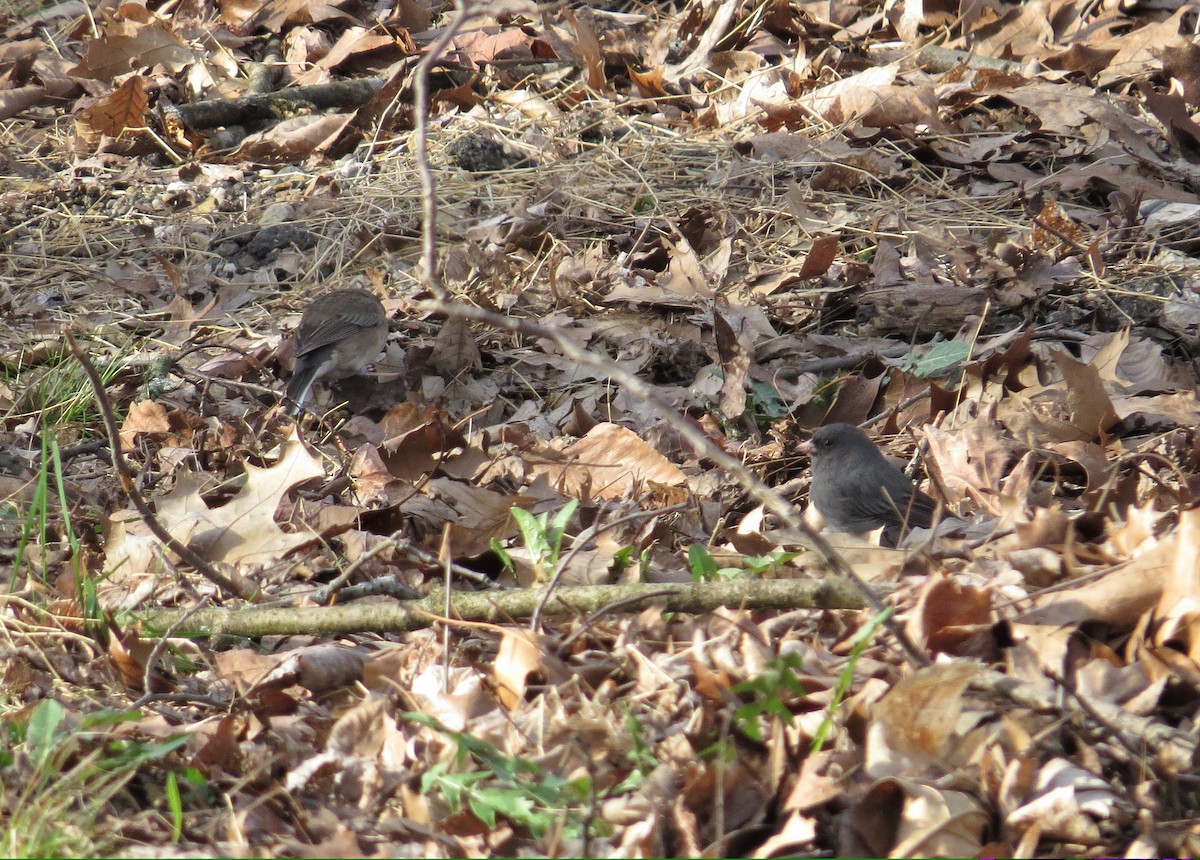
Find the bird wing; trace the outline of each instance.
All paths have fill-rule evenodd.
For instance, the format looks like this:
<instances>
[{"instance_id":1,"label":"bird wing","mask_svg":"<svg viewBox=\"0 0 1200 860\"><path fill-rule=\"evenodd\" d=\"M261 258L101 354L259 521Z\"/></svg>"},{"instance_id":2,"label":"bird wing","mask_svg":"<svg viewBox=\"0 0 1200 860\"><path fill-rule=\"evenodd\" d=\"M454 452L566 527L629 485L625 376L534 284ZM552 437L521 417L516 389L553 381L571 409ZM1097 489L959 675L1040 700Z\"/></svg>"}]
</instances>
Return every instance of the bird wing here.
<instances>
[{"instance_id":1,"label":"bird wing","mask_svg":"<svg viewBox=\"0 0 1200 860\"><path fill-rule=\"evenodd\" d=\"M937 505L935 500L914 486L899 472L889 474L884 483L879 505L887 512L880 515L888 525L927 528L931 527Z\"/></svg>"},{"instance_id":2,"label":"bird wing","mask_svg":"<svg viewBox=\"0 0 1200 860\"><path fill-rule=\"evenodd\" d=\"M308 354L325 347L338 344L367 328L378 325L383 318L378 303L367 296L357 297L338 296L340 300L336 312L326 314L324 318L308 324L303 321L297 333L297 356Z\"/></svg>"},{"instance_id":3,"label":"bird wing","mask_svg":"<svg viewBox=\"0 0 1200 860\"><path fill-rule=\"evenodd\" d=\"M834 529L853 533L864 533L880 527L930 527L937 503L923 492L916 490L903 474L891 468L889 463L889 470L884 471L863 466L851 470L856 474L839 481L823 481L814 486L813 503Z\"/></svg>"},{"instance_id":4,"label":"bird wing","mask_svg":"<svg viewBox=\"0 0 1200 860\"><path fill-rule=\"evenodd\" d=\"M338 344L368 327L373 325L378 321L357 316L350 318L341 316L337 318L323 320L303 331L298 342L297 356L308 354L329 346Z\"/></svg>"},{"instance_id":5,"label":"bird wing","mask_svg":"<svg viewBox=\"0 0 1200 860\"><path fill-rule=\"evenodd\" d=\"M878 493L862 490L862 482L851 480L839 481L814 481L810 494L811 501L833 530L859 534L874 530L887 521L886 516L890 511L890 506L881 505Z\"/></svg>"}]
</instances>

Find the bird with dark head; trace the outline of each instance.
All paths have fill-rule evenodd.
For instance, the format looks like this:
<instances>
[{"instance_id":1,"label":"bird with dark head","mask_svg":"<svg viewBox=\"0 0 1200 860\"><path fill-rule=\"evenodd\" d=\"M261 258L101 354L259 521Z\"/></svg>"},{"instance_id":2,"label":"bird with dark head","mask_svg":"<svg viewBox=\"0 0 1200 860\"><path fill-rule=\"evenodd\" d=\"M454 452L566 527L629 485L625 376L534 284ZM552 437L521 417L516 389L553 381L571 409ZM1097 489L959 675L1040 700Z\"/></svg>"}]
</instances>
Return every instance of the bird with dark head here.
<instances>
[{"instance_id":1,"label":"bird with dark head","mask_svg":"<svg viewBox=\"0 0 1200 860\"><path fill-rule=\"evenodd\" d=\"M838 423L819 428L809 440L799 447L812 457L812 479L809 495L810 501L832 531L861 534L883 527L881 543L894 547L906 531L914 527L928 528L932 525L937 505L934 499L918 489L905 474L889 462L865 433L853 425Z\"/></svg>"},{"instance_id":2,"label":"bird with dark head","mask_svg":"<svg viewBox=\"0 0 1200 860\"><path fill-rule=\"evenodd\" d=\"M347 289L329 292L315 298L304 312L295 333L295 363L292 377L286 390L292 414L299 415L313 384L320 378L335 379L359 373L379 355L387 339L389 322L384 308L377 296L362 290Z\"/></svg>"}]
</instances>

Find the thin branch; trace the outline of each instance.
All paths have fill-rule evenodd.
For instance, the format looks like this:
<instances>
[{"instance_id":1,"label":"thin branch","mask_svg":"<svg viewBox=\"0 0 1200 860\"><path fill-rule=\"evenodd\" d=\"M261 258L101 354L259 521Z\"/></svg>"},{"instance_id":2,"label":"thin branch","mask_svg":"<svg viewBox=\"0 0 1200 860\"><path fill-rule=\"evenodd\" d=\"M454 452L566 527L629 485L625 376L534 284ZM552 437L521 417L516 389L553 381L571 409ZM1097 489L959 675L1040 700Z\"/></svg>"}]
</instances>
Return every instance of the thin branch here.
<instances>
[{"instance_id":1,"label":"thin branch","mask_svg":"<svg viewBox=\"0 0 1200 860\"><path fill-rule=\"evenodd\" d=\"M277 608L242 607L235 610L212 608L193 613L186 630L177 629L176 635L203 638L225 635L244 637L302 633L313 636L359 632L398 633L427 628L434 623L469 621L509 624L515 619L530 618L545 592L543 588L485 592L449 592L451 611L446 615L446 591L435 587L421 601L350 604L327 607ZM543 614L561 617L586 615L616 604L658 603L671 612L704 613L722 607L752 609L861 609L865 603L854 587L840 578L799 580L742 580L723 582L572 586L558 588ZM183 614L179 609L140 613L144 637L156 635L153 631L171 629Z\"/></svg>"},{"instance_id":2,"label":"thin branch","mask_svg":"<svg viewBox=\"0 0 1200 860\"><path fill-rule=\"evenodd\" d=\"M72 353L82 366L91 383L108 437L114 465L122 487L152 533L183 561L227 594L250 600L257 592L257 588L245 580L234 570L228 577L214 568L210 563L171 535L158 519L156 513L138 489L136 479L125 457L112 406L100 377L94 366L77 342L69 329L64 329L65 338Z\"/></svg>"},{"instance_id":3,"label":"thin branch","mask_svg":"<svg viewBox=\"0 0 1200 860\"><path fill-rule=\"evenodd\" d=\"M441 279L436 256L436 227L438 208L436 182L428 159L429 77L433 67L441 58L454 37L474 13L473 4L468 0L459 0L454 18L430 46L416 67L414 78L414 154L418 167L423 215L422 231L422 260L426 284L436 298L445 299L447 294Z\"/></svg>"},{"instance_id":4,"label":"thin branch","mask_svg":"<svg viewBox=\"0 0 1200 860\"><path fill-rule=\"evenodd\" d=\"M130 709L136 710L153 701L157 694L152 691L153 674L154 668L173 635L196 613L209 604L209 598L206 596L181 616L163 635L155 644L146 662L143 677L143 694L140 698L130 705Z\"/></svg>"}]
</instances>

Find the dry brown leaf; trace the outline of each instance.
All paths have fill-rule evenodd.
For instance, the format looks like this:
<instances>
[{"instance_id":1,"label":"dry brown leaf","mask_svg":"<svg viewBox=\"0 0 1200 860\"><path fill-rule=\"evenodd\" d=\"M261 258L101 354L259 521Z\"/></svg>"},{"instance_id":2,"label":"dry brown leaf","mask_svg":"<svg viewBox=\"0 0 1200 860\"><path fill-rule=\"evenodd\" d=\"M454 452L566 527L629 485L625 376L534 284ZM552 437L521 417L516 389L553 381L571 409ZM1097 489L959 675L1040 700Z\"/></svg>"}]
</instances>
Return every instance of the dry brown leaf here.
<instances>
[{"instance_id":1,"label":"dry brown leaf","mask_svg":"<svg viewBox=\"0 0 1200 860\"><path fill-rule=\"evenodd\" d=\"M315 23L340 19L353 20L352 16L341 10L336 2L301 0L267 0L256 13L255 17L260 20L262 28L268 32L279 32L287 25Z\"/></svg>"},{"instance_id":2,"label":"dry brown leaf","mask_svg":"<svg viewBox=\"0 0 1200 860\"><path fill-rule=\"evenodd\" d=\"M835 260L840 250L840 244L837 238L833 236L823 236L816 239L804 260L799 272L796 276L799 280L804 280L818 277L826 273Z\"/></svg>"},{"instance_id":3,"label":"dry brown leaf","mask_svg":"<svg viewBox=\"0 0 1200 860\"><path fill-rule=\"evenodd\" d=\"M482 358L467 321L460 317L452 317L443 324L428 359L429 366L440 373L452 377L480 369L482 365Z\"/></svg>"},{"instance_id":4,"label":"dry brown leaf","mask_svg":"<svg viewBox=\"0 0 1200 860\"><path fill-rule=\"evenodd\" d=\"M383 33L353 26L344 32L334 45L323 53L315 52L316 62L307 62L310 54L303 50L305 46L300 37L300 27L289 32L289 45L293 50L289 52L289 60L298 67L304 67L305 71L295 77L296 86L309 86L330 81L330 72L358 55L375 52L379 55L387 55L389 51L402 52L405 48L404 32L396 33Z\"/></svg>"},{"instance_id":5,"label":"dry brown leaf","mask_svg":"<svg viewBox=\"0 0 1200 860\"><path fill-rule=\"evenodd\" d=\"M865 767L868 775L877 776L922 773L928 766L953 767L957 751L950 742L957 736L957 723L963 707L962 694L980 668L974 661L960 660L922 669L899 681L888 694L872 708L865 753Z\"/></svg>"},{"instance_id":6,"label":"dry brown leaf","mask_svg":"<svg viewBox=\"0 0 1200 860\"><path fill-rule=\"evenodd\" d=\"M560 487L567 497L577 497L586 486L596 496L607 499L620 499L638 485L645 491L653 484L680 486L686 484L686 477L680 469L655 451L633 432L612 423L600 423L583 438L561 449L562 464L531 464L531 474L547 476L552 486Z\"/></svg>"},{"instance_id":7,"label":"dry brown leaf","mask_svg":"<svg viewBox=\"0 0 1200 860\"><path fill-rule=\"evenodd\" d=\"M470 30L456 36L454 44L460 57L468 61L481 66L501 60L508 60L520 58L532 59L534 55L533 40L522 27L508 27L498 30L490 27Z\"/></svg>"},{"instance_id":8,"label":"dry brown leaf","mask_svg":"<svg viewBox=\"0 0 1200 860\"><path fill-rule=\"evenodd\" d=\"M1080 362L1064 351L1056 350L1051 354L1064 377L1066 403L1069 410L1069 420L1073 426L1095 438L1101 438L1119 419L1104 386L1099 365Z\"/></svg>"},{"instance_id":9,"label":"dry brown leaf","mask_svg":"<svg viewBox=\"0 0 1200 860\"><path fill-rule=\"evenodd\" d=\"M397 483L405 484L401 492L408 495L410 485L395 477L389 469L380 453L379 449L371 445L362 445L353 453L348 472L354 483L355 497L361 505L370 505L379 500L391 500L387 490Z\"/></svg>"},{"instance_id":10,"label":"dry brown leaf","mask_svg":"<svg viewBox=\"0 0 1200 860\"><path fill-rule=\"evenodd\" d=\"M127 449L133 447L138 434L160 434L169 432L171 428L168 419L166 409L159 403L153 400L143 400L131 404L121 427L120 434L121 442Z\"/></svg>"},{"instance_id":11,"label":"dry brown leaf","mask_svg":"<svg viewBox=\"0 0 1200 860\"><path fill-rule=\"evenodd\" d=\"M988 635L992 622L992 596L990 590L966 585L946 576L935 574L929 576L918 592L917 603L905 627L915 643L935 653L941 652L955 656L969 656L985 660L994 656L989 653L971 653L980 648L978 642L972 647L967 647L973 639L992 644L992 637Z\"/></svg>"},{"instance_id":12,"label":"dry brown leaf","mask_svg":"<svg viewBox=\"0 0 1200 860\"><path fill-rule=\"evenodd\" d=\"M1166 574L1160 599L1152 614L1149 628L1154 644L1162 648L1169 648L1187 656L1200 672L1200 555L1200 511L1194 508L1180 513L1178 526L1173 536L1174 544L1170 569Z\"/></svg>"},{"instance_id":13,"label":"dry brown leaf","mask_svg":"<svg viewBox=\"0 0 1200 860\"><path fill-rule=\"evenodd\" d=\"M234 649L218 652L214 657L214 664L217 670L216 674L219 679L233 683L240 694L252 687L258 685L267 674L276 668L279 662L278 655L262 654L252 649Z\"/></svg>"},{"instance_id":14,"label":"dry brown leaf","mask_svg":"<svg viewBox=\"0 0 1200 860\"><path fill-rule=\"evenodd\" d=\"M597 92L606 90L605 63L600 42L592 15L586 6L577 11L564 10L563 17L570 24L575 36L574 49L577 55L582 59L586 74L585 80L588 87Z\"/></svg>"},{"instance_id":15,"label":"dry brown leaf","mask_svg":"<svg viewBox=\"0 0 1200 860\"><path fill-rule=\"evenodd\" d=\"M850 856L899 857L928 856L978 856L989 817L979 799L964 792L949 791L903 779L888 778L876 782L867 793L850 811L850 839L839 845L839 854Z\"/></svg>"},{"instance_id":16,"label":"dry brown leaf","mask_svg":"<svg viewBox=\"0 0 1200 860\"><path fill-rule=\"evenodd\" d=\"M664 83L664 71L661 66L642 73L628 66L626 72L637 88L640 98L662 98L668 95Z\"/></svg>"},{"instance_id":17,"label":"dry brown leaf","mask_svg":"<svg viewBox=\"0 0 1200 860\"><path fill-rule=\"evenodd\" d=\"M393 407L379 424L386 437L380 448L389 472L396 478L406 481L417 481L434 470L445 455L466 443L460 432L449 426L440 412L433 408L410 403L401 403Z\"/></svg>"},{"instance_id":18,"label":"dry brown leaf","mask_svg":"<svg viewBox=\"0 0 1200 860\"><path fill-rule=\"evenodd\" d=\"M458 515L449 525L450 544L457 556L474 556L487 550L492 539L503 541L517 534L518 528L510 513L513 507L532 508L538 500L525 496L514 496L477 487L447 478L436 478L426 483L423 488L426 495L449 505Z\"/></svg>"},{"instance_id":19,"label":"dry brown leaf","mask_svg":"<svg viewBox=\"0 0 1200 860\"><path fill-rule=\"evenodd\" d=\"M89 133L118 137L127 130L144 129L146 122L149 100L147 91L151 81L139 74L129 77L116 91L75 115L77 124L86 125Z\"/></svg>"},{"instance_id":20,"label":"dry brown leaf","mask_svg":"<svg viewBox=\"0 0 1200 860\"><path fill-rule=\"evenodd\" d=\"M1014 456L1016 445L1003 434L1003 427L988 413L965 424L957 424L948 431L929 425L923 431L929 447L925 465L942 495L952 505L964 499L970 499L987 506L990 512L999 513L990 503L1000 492L1001 483Z\"/></svg>"},{"instance_id":21,"label":"dry brown leaf","mask_svg":"<svg viewBox=\"0 0 1200 860\"><path fill-rule=\"evenodd\" d=\"M838 754L830 751L809 754L804 758L798 777L782 808L786 811L804 812L812 810L827 803L844 794L845 790L839 777Z\"/></svg>"},{"instance_id":22,"label":"dry brown leaf","mask_svg":"<svg viewBox=\"0 0 1200 860\"><path fill-rule=\"evenodd\" d=\"M297 684L314 693L319 694L350 685L362 679L364 663L362 655L351 649L335 645L315 645L298 649L278 656L274 668L255 686L290 686Z\"/></svg>"},{"instance_id":23,"label":"dry brown leaf","mask_svg":"<svg viewBox=\"0 0 1200 860\"><path fill-rule=\"evenodd\" d=\"M501 703L510 710L514 709L523 701L529 676L541 670L542 651L539 645L527 631L506 629L502 635L499 649L493 665L493 673Z\"/></svg>"},{"instance_id":24,"label":"dry brown leaf","mask_svg":"<svg viewBox=\"0 0 1200 860\"><path fill-rule=\"evenodd\" d=\"M175 535L186 535L192 548L210 560L236 564L268 564L313 539L312 535L282 532L273 516L285 493L297 484L325 475L322 463L309 452L294 427L281 448L279 460L265 468L245 463L246 477L244 486L230 501L218 508L210 508L200 495L198 485L180 478L174 490L159 501L159 515L164 524Z\"/></svg>"},{"instance_id":25,"label":"dry brown leaf","mask_svg":"<svg viewBox=\"0 0 1200 860\"><path fill-rule=\"evenodd\" d=\"M719 403L721 411L728 420L736 422L746 412L747 404L746 386L748 370L753 359L753 345L743 329L736 330L717 308L713 313L715 339L720 357L723 380Z\"/></svg>"},{"instance_id":26,"label":"dry brown leaf","mask_svg":"<svg viewBox=\"0 0 1200 860\"><path fill-rule=\"evenodd\" d=\"M271 163L299 161L319 152L334 142L355 116L351 113L331 113L319 115L300 116L284 120L266 130L249 135L242 140L235 151L226 157L228 161L261 161Z\"/></svg>"},{"instance_id":27,"label":"dry brown leaf","mask_svg":"<svg viewBox=\"0 0 1200 860\"><path fill-rule=\"evenodd\" d=\"M466 730L473 720L493 710L494 700L485 687L480 672L471 667L451 668L448 675L441 665L433 665L418 673L412 680L410 690L420 709L454 731Z\"/></svg>"},{"instance_id":28,"label":"dry brown leaf","mask_svg":"<svg viewBox=\"0 0 1200 860\"><path fill-rule=\"evenodd\" d=\"M1039 833L1072 842L1088 844L1100 841L1100 832L1097 822L1125 816L1118 798L1106 781L1063 759L1054 759L1042 767L1037 774L1033 797L1006 817L1006 823L1019 831L1036 824Z\"/></svg>"},{"instance_id":29,"label":"dry brown leaf","mask_svg":"<svg viewBox=\"0 0 1200 860\"><path fill-rule=\"evenodd\" d=\"M121 75L135 69L147 69L159 65L174 72L181 70L186 64L200 60L200 56L183 42L169 21L156 17L146 22L114 21L107 24L98 38L88 41L83 60L70 70L70 74L109 82Z\"/></svg>"},{"instance_id":30,"label":"dry brown leaf","mask_svg":"<svg viewBox=\"0 0 1200 860\"><path fill-rule=\"evenodd\" d=\"M143 641L133 630L120 631L112 628L108 637L108 656L112 664L116 668L121 681L131 690L143 691L146 663L154 647L154 643ZM166 692L169 688L165 678L157 670L152 677L152 685L156 693Z\"/></svg>"},{"instance_id":31,"label":"dry brown leaf","mask_svg":"<svg viewBox=\"0 0 1200 860\"><path fill-rule=\"evenodd\" d=\"M390 722L394 725L389 713L390 708L387 696L374 695L367 698L341 715L331 728L327 747L343 754L373 756L378 755L382 750Z\"/></svg>"},{"instance_id":32,"label":"dry brown leaf","mask_svg":"<svg viewBox=\"0 0 1200 860\"><path fill-rule=\"evenodd\" d=\"M799 101L800 105L832 123L836 124L861 115L875 108L882 99L877 93L887 90L895 80L899 70L898 66L887 65L874 67L842 79L806 94Z\"/></svg>"},{"instance_id":33,"label":"dry brown leaf","mask_svg":"<svg viewBox=\"0 0 1200 860\"><path fill-rule=\"evenodd\" d=\"M1165 580L1176 556L1174 539L1169 538L1097 580L1069 589L1053 592L1035 599L1034 608L1017 616L1013 622L1054 627L1072 627L1088 621L1100 621L1118 628L1129 627L1160 600Z\"/></svg>"}]
</instances>

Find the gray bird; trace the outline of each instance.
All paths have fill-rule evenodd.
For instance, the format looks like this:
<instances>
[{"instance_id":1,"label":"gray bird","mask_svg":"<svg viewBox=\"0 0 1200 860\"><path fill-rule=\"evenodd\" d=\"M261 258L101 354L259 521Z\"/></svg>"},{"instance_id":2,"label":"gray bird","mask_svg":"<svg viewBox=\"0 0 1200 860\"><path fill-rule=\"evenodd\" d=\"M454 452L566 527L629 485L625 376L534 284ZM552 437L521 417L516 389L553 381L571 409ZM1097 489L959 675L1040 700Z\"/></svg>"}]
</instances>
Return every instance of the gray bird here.
<instances>
[{"instance_id":1,"label":"gray bird","mask_svg":"<svg viewBox=\"0 0 1200 860\"><path fill-rule=\"evenodd\" d=\"M853 425L838 423L819 428L800 448L812 456L812 477L809 498L832 531L860 534L884 527L881 543L895 547L904 532L913 527L931 528L937 504L931 497L919 490L905 474L890 463L866 434Z\"/></svg>"},{"instance_id":2,"label":"gray bird","mask_svg":"<svg viewBox=\"0 0 1200 860\"><path fill-rule=\"evenodd\" d=\"M384 307L376 296L361 290L337 290L316 297L304 312L295 333L295 366L287 390L291 414L299 414L314 382L323 378L335 379L359 373L379 355L387 339L388 321Z\"/></svg>"}]
</instances>

